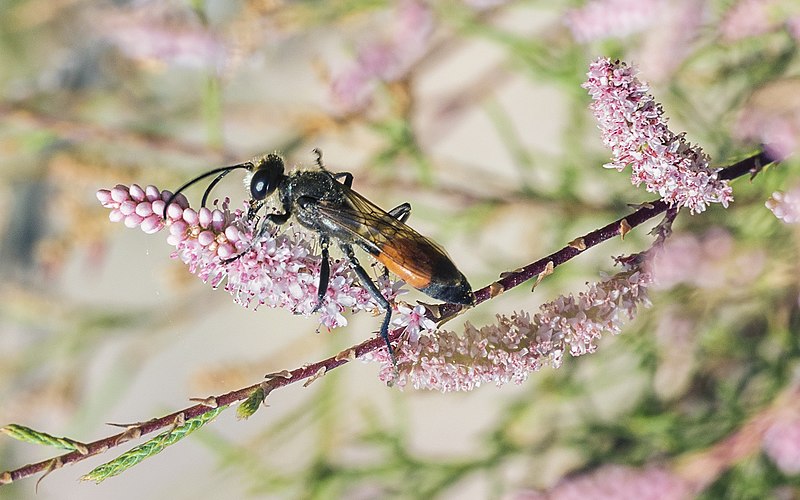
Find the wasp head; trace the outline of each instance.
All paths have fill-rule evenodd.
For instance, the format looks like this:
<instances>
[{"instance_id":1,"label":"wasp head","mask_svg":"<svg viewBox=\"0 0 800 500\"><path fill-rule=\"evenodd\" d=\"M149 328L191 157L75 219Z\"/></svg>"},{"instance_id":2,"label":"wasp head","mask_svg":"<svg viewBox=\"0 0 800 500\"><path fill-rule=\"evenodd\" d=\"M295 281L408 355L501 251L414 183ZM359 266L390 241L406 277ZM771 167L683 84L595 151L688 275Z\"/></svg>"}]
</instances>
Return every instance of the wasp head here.
<instances>
[{"instance_id":1,"label":"wasp head","mask_svg":"<svg viewBox=\"0 0 800 500\"><path fill-rule=\"evenodd\" d=\"M250 192L253 200L259 201L263 200L275 191L281 181L285 180L284 169L284 163L281 157L276 154L269 154L257 162L253 168L252 174L249 181Z\"/></svg>"}]
</instances>

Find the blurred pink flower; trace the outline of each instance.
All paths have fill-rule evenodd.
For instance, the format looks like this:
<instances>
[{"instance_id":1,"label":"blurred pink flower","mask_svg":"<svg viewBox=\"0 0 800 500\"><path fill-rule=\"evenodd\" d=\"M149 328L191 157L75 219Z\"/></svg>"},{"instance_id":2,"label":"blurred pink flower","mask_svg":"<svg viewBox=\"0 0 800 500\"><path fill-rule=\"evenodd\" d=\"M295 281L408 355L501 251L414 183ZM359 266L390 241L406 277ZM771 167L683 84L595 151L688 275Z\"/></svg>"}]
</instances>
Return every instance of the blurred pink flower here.
<instances>
[{"instance_id":1,"label":"blurred pink flower","mask_svg":"<svg viewBox=\"0 0 800 500\"><path fill-rule=\"evenodd\" d=\"M126 8L108 7L91 10L86 23L94 33L115 46L122 54L131 59L142 62L157 62L168 65L221 69L227 54L226 47L198 18L190 8L168 3L146 1L135 3Z\"/></svg>"},{"instance_id":2,"label":"blurred pink flower","mask_svg":"<svg viewBox=\"0 0 800 500\"><path fill-rule=\"evenodd\" d=\"M777 421L768 428L764 435L762 444L764 451L782 472L788 475L795 475L800 474L800 416L794 414L789 415L779 415Z\"/></svg>"},{"instance_id":3,"label":"blurred pink flower","mask_svg":"<svg viewBox=\"0 0 800 500\"><path fill-rule=\"evenodd\" d=\"M734 134L741 140L763 144L772 159L780 161L796 153L800 145L800 78L790 77L773 81L755 90L742 107L734 129Z\"/></svg>"},{"instance_id":4,"label":"blurred pink flower","mask_svg":"<svg viewBox=\"0 0 800 500\"><path fill-rule=\"evenodd\" d=\"M564 21L571 31L576 41L583 43L608 38L621 38L644 30L651 26L659 23L662 19L660 12L668 3L664 0L591 0L582 7L568 10L564 17Z\"/></svg>"},{"instance_id":5,"label":"blurred pink flower","mask_svg":"<svg viewBox=\"0 0 800 500\"><path fill-rule=\"evenodd\" d=\"M588 90L593 102L591 108L597 120L605 143L612 151L614 161L604 166L621 171L630 164L632 171L632 181L636 186L644 182L648 191L657 193L670 205L689 208L692 213L703 212L709 203L720 203L726 207L732 200L732 190L726 182L718 179L716 170L709 168L709 159L702 149L687 142L682 134L676 135L668 129L661 107L648 92L649 86L637 79L634 69L619 61L614 62L606 58L601 58L591 64L587 82L582 86Z\"/></svg>"},{"instance_id":6,"label":"blurred pink flower","mask_svg":"<svg viewBox=\"0 0 800 500\"><path fill-rule=\"evenodd\" d=\"M464 4L478 11L481 11L499 7L509 2L509 0L464 0Z\"/></svg>"},{"instance_id":7,"label":"blurred pink flower","mask_svg":"<svg viewBox=\"0 0 800 500\"><path fill-rule=\"evenodd\" d=\"M670 471L657 467L649 467L642 469L618 465L605 465L591 472L566 478L552 488L544 492L521 492L513 497L516 500L671 500L689 499L693 497L694 491L690 484Z\"/></svg>"},{"instance_id":8,"label":"blurred pink flower","mask_svg":"<svg viewBox=\"0 0 800 500\"><path fill-rule=\"evenodd\" d=\"M176 247L173 258L178 258L189 266L190 271L216 288L224 282L224 289L233 295L236 302L246 307L263 305L288 309L296 314L312 315L317 302L317 289L321 257L313 252L315 243L310 235L300 230L289 232L290 225L281 232L275 226L258 240L254 238L255 222L247 220L242 209L230 211L227 200L218 208L193 210L183 195L179 195L167 209L167 220L162 219L165 203L172 193L149 186L144 189L135 184L130 187L119 185L112 189L98 191L97 196L104 207L111 209L109 216L113 222L123 222L129 228L139 227L149 235L169 227L168 243ZM347 262L339 260L332 262L327 294L319 311L319 322L328 328L346 325L345 311L380 311L379 307L367 290L359 285ZM408 329L414 333L430 325L418 317L419 311L404 308L394 315L394 327ZM400 282L391 282L380 277L377 285L391 303L400 292ZM238 254L243 254L238 259L225 261Z\"/></svg>"},{"instance_id":9,"label":"blurred pink flower","mask_svg":"<svg viewBox=\"0 0 800 500\"><path fill-rule=\"evenodd\" d=\"M654 274L656 278L653 288L666 289L682 284L686 284L700 288L709 289L746 285L756 278L763 268L764 256L760 250L744 251L737 253L732 236L726 231L718 228L710 230L702 235L684 234L674 236L665 243L661 251L657 253L652 263Z\"/></svg>"},{"instance_id":10,"label":"blurred pink flower","mask_svg":"<svg viewBox=\"0 0 800 500\"><path fill-rule=\"evenodd\" d=\"M677 69L681 67L687 56L693 53L696 48L694 44L701 36L709 20L710 14L707 0L671 0L662 4L662 8L657 13L658 22L644 30L640 43L634 44L631 59L637 59L640 70L647 75L651 82L667 82Z\"/></svg>"},{"instance_id":11,"label":"blurred pink flower","mask_svg":"<svg viewBox=\"0 0 800 500\"><path fill-rule=\"evenodd\" d=\"M800 10L796 0L741 0L726 12L719 25L720 33L723 39L730 41L734 41L761 35L778 30L786 26L793 37L798 38L797 27L800 17Z\"/></svg>"},{"instance_id":12,"label":"blurred pink flower","mask_svg":"<svg viewBox=\"0 0 800 500\"><path fill-rule=\"evenodd\" d=\"M795 40L800 41L800 15L796 15L787 21L787 27L791 35Z\"/></svg>"},{"instance_id":13,"label":"blurred pink flower","mask_svg":"<svg viewBox=\"0 0 800 500\"><path fill-rule=\"evenodd\" d=\"M777 218L788 224L792 224L800 222L800 185L787 192L774 192L770 199L765 203L766 207L772 211Z\"/></svg>"},{"instance_id":14,"label":"blurred pink flower","mask_svg":"<svg viewBox=\"0 0 800 500\"><path fill-rule=\"evenodd\" d=\"M397 5L391 32L383 40L373 40L361 47L353 64L344 70L337 73L332 79L330 89L333 102L340 112L347 113L358 111L369 105L374 91L379 81L390 82L399 80L408 72L411 67L425 52L434 29L434 19L430 8L421 1L405 0Z\"/></svg>"},{"instance_id":15,"label":"blurred pink flower","mask_svg":"<svg viewBox=\"0 0 800 500\"><path fill-rule=\"evenodd\" d=\"M472 390L485 383L494 383L499 386L510 382L521 383L533 372L545 366L560 367L564 351L576 356L594 352L602 333L619 334L624 318L632 319L640 305L649 305L645 292L652 279L647 272L637 269L629 269L591 285L576 297L572 295L558 297L555 301L540 306L540 312L532 317L524 312L514 314L510 317L497 315L497 324L476 328L467 322L463 336L449 331L432 331L400 342L395 351L397 362L396 370L385 351L373 352L370 359L383 363L380 379L400 387L411 386L417 389L439 390L443 392Z\"/></svg>"}]
</instances>

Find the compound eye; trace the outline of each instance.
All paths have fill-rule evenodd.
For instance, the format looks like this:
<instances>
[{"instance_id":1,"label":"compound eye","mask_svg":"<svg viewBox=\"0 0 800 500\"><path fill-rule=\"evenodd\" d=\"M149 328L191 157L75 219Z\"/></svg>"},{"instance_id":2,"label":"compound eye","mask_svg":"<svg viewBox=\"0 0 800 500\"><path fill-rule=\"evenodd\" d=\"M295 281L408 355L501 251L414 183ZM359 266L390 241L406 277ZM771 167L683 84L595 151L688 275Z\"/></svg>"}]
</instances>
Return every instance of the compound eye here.
<instances>
[{"instance_id":1,"label":"compound eye","mask_svg":"<svg viewBox=\"0 0 800 500\"><path fill-rule=\"evenodd\" d=\"M262 200L264 199L275 190L274 176L270 175L270 172L266 169L261 169L253 173L250 185L251 197L256 200Z\"/></svg>"},{"instance_id":2,"label":"compound eye","mask_svg":"<svg viewBox=\"0 0 800 500\"><path fill-rule=\"evenodd\" d=\"M278 188L278 185L286 178L283 174L284 170L284 163L280 156L276 154L269 154L257 164L253 173L250 183L251 196L255 200L263 200Z\"/></svg>"}]
</instances>

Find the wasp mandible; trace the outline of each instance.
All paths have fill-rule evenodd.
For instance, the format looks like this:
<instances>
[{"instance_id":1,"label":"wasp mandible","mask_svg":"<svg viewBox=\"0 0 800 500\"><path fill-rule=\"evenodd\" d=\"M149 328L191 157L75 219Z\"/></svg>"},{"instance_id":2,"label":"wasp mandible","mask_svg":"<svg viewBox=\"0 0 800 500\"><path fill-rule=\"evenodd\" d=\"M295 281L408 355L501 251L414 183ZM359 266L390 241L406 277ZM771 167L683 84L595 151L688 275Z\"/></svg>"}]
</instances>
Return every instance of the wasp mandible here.
<instances>
[{"instance_id":1,"label":"wasp mandible","mask_svg":"<svg viewBox=\"0 0 800 500\"><path fill-rule=\"evenodd\" d=\"M282 157L274 153L243 163L211 170L182 185L166 203L165 211L181 191L204 178L218 174L206 189L201 202L204 207L212 189L225 176L233 170L242 169L249 171L250 209L248 216L252 218L265 204L267 197L276 192L282 213L266 213L259 223L254 241L267 232L266 221L279 225L285 224L292 215L303 226L318 234L322 256L316 309L320 307L327 291L330 276L329 245L334 241L345 255L361 284L382 307L385 313L380 332L393 359L393 351L388 335L392 309L390 304L357 259L353 247L358 246L408 284L435 299L468 306L475 302L470 284L441 247L405 224L411 212L410 204L404 203L386 212L352 189L353 176L350 172L332 173L323 166L320 151L315 149L317 157L316 168L294 170L286 174Z\"/></svg>"}]
</instances>

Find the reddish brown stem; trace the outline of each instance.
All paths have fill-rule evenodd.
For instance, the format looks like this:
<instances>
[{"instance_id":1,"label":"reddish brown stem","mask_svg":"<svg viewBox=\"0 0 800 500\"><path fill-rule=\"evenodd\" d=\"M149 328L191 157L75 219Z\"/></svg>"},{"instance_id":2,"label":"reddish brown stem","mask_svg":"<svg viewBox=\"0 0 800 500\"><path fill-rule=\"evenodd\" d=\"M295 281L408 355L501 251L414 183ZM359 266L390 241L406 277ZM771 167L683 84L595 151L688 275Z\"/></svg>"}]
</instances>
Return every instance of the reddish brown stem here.
<instances>
[{"instance_id":1,"label":"reddish brown stem","mask_svg":"<svg viewBox=\"0 0 800 500\"><path fill-rule=\"evenodd\" d=\"M134 437L138 437L173 426L176 421L197 417L209 411L209 402L213 400L217 407L230 405L247 399L255 389L262 388L268 393L273 390L314 376L324 368L325 373L356 358L385 346L384 339L377 337L363 342L333 357L295 369L284 376L273 377L266 381L204 400L204 404L197 404L169 414L138 424L130 426L123 432L86 444L85 453L75 451L50 459L27 465L11 471L0 473L0 485L7 484L40 473L48 472L65 465L72 464L101 453L129 441Z\"/></svg>"},{"instance_id":2,"label":"reddish brown stem","mask_svg":"<svg viewBox=\"0 0 800 500\"><path fill-rule=\"evenodd\" d=\"M645 205L631 214L612 222L581 237L583 245L579 248L569 245L539 260L512 272L501 274L502 278L480 289L475 291L476 305L490 299L500 292L508 290L536 277L545 270L550 261L555 268L596 245L619 235L624 222L631 229L664 212L670 207L662 200L658 200ZM725 180L731 180L749 173L755 175L766 165L773 162L764 151L719 171L719 178ZM430 317L442 323L458 315L463 306L455 304L445 304L439 307L438 318Z\"/></svg>"},{"instance_id":3,"label":"reddish brown stem","mask_svg":"<svg viewBox=\"0 0 800 500\"><path fill-rule=\"evenodd\" d=\"M164 416L131 426L123 432L86 444L85 453L75 451L47 460L31 464L0 474L0 486L40 473L44 473L104 452L134 438L173 426L176 421L189 419L200 416L209 410L208 402L212 401L218 406L226 406L245 400L258 388L264 389L267 394L272 390L330 371L356 358L386 346L381 336L363 342L333 357L295 369L284 376L277 376L263 382L208 399L205 404L197 404ZM588 249L619 234L623 219L631 229L668 209L667 203L656 201L625 217L583 236L583 244L579 250L575 245L566 247L546 257L528 265L475 292L477 304L483 302L494 296L492 290L507 290L535 277L544 270L552 260L554 267L567 261ZM765 153L760 153L719 171L720 178L730 180L748 173L754 175L765 165L771 162ZM444 321L456 316L461 306L445 303L439 310ZM390 340L395 341L400 335L400 329L389 333Z\"/></svg>"}]
</instances>

